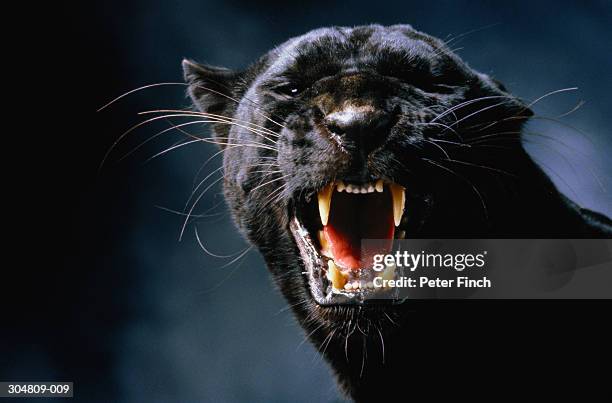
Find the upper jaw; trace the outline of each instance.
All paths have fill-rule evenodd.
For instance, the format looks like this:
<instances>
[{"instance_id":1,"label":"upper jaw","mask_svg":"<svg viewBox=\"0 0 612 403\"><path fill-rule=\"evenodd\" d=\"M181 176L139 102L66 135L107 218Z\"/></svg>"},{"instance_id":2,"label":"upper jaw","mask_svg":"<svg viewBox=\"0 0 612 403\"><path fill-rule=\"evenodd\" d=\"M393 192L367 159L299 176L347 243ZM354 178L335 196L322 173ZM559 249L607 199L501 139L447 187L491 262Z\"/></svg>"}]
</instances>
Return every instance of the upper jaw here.
<instances>
[{"instance_id":1,"label":"upper jaw","mask_svg":"<svg viewBox=\"0 0 612 403\"><path fill-rule=\"evenodd\" d=\"M383 193L388 186L392 196L392 201L393 215L395 226L399 226L403 215L405 204L405 188L390 181L384 181L382 178L377 180L360 184L345 182L341 180L332 182L321 189L318 193L318 202L320 218L323 225L327 225L329 217L331 202L334 191L356 194L360 194Z\"/></svg>"},{"instance_id":2,"label":"upper jaw","mask_svg":"<svg viewBox=\"0 0 612 403\"><path fill-rule=\"evenodd\" d=\"M385 214L365 210L364 214L381 214L389 219L388 226L393 229L385 236L390 243L405 236L403 228L405 203L405 191L404 187L392 181L380 178L372 181L359 183L339 180L327 184L317 191L317 199L310 202L306 201L296 203L292 211L289 227L298 247L304 266L304 274L313 297L319 305L356 304L372 303L375 299L392 299L391 290L373 287L373 281L376 276L392 280L395 276L395 270L392 266L377 272L369 265L354 263L341 251L337 257L338 248L330 247L329 241L343 242L342 236L339 240L333 234L334 225L333 220L338 220L337 216L332 218L341 206L334 202L334 197L351 199L356 196L373 199L383 198L381 208L390 210ZM361 211L354 213L360 215Z\"/></svg>"}]
</instances>

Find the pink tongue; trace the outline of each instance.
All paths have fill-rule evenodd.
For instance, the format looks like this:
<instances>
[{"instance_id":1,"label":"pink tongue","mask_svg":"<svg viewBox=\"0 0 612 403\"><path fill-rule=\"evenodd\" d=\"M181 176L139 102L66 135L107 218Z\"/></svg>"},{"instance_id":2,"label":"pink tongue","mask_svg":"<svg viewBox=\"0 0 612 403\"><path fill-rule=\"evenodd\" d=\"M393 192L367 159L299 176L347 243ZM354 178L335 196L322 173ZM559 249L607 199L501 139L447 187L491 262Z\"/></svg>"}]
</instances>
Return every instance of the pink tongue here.
<instances>
[{"instance_id":1,"label":"pink tongue","mask_svg":"<svg viewBox=\"0 0 612 403\"><path fill-rule=\"evenodd\" d=\"M324 226L324 233L333 254L335 263L343 267L354 269L372 267L373 255L388 253L391 249L395 230L391 194L388 190L382 193L377 192L365 194L351 194L343 192L334 192L332 199L332 203L328 225ZM365 243L363 251L361 242L366 239L375 239L380 241Z\"/></svg>"}]
</instances>

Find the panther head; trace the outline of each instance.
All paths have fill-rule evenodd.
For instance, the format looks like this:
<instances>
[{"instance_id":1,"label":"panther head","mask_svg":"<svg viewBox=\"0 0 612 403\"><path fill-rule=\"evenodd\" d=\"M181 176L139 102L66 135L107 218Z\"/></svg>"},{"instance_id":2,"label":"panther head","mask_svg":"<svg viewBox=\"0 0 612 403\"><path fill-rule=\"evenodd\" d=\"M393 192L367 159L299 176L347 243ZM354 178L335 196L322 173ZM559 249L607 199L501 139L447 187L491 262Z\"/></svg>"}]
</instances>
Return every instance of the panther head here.
<instances>
[{"instance_id":1,"label":"panther head","mask_svg":"<svg viewBox=\"0 0 612 403\"><path fill-rule=\"evenodd\" d=\"M512 199L506 192L532 165L520 143L522 123L532 114L528 107L492 78L470 68L442 41L405 25L384 26L375 25L350 28L339 27L319 29L289 40L268 52L244 72L183 61L184 72L194 106L213 121L213 141L221 146L224 156L224 195L239 229L261 251L275 280L301 322L317 345L343 340L347 349L356 326L378 330L382 334L392 333L395 324L403 320L401 306L376 303L379 290L372 287L372 278L394 273L374 271L369 262L370 253L361 249L361 239L378 239L378 250L387 249L394 238L490 234L516 218L506 210Z\"/></svg>"}]
</instances>

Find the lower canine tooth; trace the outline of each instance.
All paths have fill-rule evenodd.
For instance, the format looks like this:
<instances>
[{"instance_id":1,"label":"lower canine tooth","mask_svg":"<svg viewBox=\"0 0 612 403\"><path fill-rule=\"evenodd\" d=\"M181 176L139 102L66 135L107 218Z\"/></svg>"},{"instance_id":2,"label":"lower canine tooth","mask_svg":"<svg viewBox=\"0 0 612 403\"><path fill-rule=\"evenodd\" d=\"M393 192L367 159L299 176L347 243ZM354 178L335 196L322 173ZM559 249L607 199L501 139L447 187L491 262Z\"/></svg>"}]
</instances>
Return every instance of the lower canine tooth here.
<instances>
[{"instance_id":1,"label":"lower canine tooth","mask_svg":"<svg viewBox=\"0 0 612 403\"><path fill-rule=\"evenodd\" d=\"M382 279L385 280L393 280L395 277L395 272L396 266L394 265L391 265L387 266L382 275Z\"/></svg>"},{"instance_id":2,"label":"lower canine tooth","mask_svg":"<svg viewBox=\"0 0 612 403\"><path fill-rule=\"evenodd\" d=\"M405 201L405 189L401 186L394 183L389 184L392 195L393 205L394 221L396 227L400 225L404 209Z\"/></svg>"},{"instance_id":3,"label":"lower canine tooth","mask_svg":"<svg viewBox=\"0 0 612 403\"><path fill-rule=\"evenodd\" d=\"M321 254L330 258L333 258L333 254L332 254L330 246L324 233L324 231L320 230L318 232L318 237L321 248Z\"/></svg>"},{"instance_id":4,"label":"lower canine tooth","mask_svg":"<svg viewBox=\"0 0 612 403\"><path fill-rule=\"evenodd\" d=\"M333 288L340 290L344 288L346 283L346 279L339 270L333 260L328 260L328 267L327 278L332 282Z\"/></svg>"}]
</instances>

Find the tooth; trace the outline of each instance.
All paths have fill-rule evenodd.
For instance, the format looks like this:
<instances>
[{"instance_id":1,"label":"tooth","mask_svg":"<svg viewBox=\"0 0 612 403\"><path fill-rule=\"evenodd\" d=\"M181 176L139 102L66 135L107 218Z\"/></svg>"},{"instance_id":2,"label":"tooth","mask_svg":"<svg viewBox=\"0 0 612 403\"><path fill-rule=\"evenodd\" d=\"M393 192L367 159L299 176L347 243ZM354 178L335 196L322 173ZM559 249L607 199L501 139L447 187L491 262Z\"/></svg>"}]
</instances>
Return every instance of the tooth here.
<instances>
[{"instance_id":1,"label":"tooth","mask_svg":"<svg viewBox=\"0 0 612 403\"><path fill-rule=\"evenodd\" d=\"M346 184L345 189L345 190L347 193L351 193L352 191L352 186L350 184Z\"/></svg>"},{"instance_id":2,"label":"tooth","mask_svg":"<svg viewBox=\"0 0 612 403\"><path fill-rule=\"evenodd\" d=\"M333 192L334 184L329 184L320 191L318 193L318 200L319 210L321 221L324 226L327 225L329 217L332 196Z\"/></svg>"},{"instance_id":3,"label":"tooth","mask_svg":"<svg viewBox=\"0 0 612 403\"><path fill-rule=\"evenodd\" d=\"M360 193L363 194L367 193L367 188L363 187L360 189Z\"/></svg>"},{"instance_id":4,"label":"tooth","mask_svg":"<svg viewBox=\"0 0 612 403\"><path fill-rule=\"evenodd\" d=\"M321 254L328 257L333 258L333 255L329 246L329 244L322 230L318 230L318 236L319 242L321 246Z\"/></svg>"},{"instance_id":5,"label":"tooth","mask_svg":"<svg viewBox=\"0 0 612 403\"><path fill-rule=\"evenodd\" d=\"M383 192L384 186L382 179L380 179L376 181L375 188L377 192Z\"/></svg>"},{"instance_id":6,"label":"tooth","mask_svg":"<svg viewBox=\"0 0 612 403\"><path fill-rule=\"evenodd\" d=\"M374 188L371 183L368 187L368 193L370 193L374 192L375 189Z\"/></svg>"},{"instance_id":7,"label":"tooth","mask_svg":"<svg viewBox=\"0 0 612 403\"><path fill-rule=\"evenodd\" d=\"M359 289L360 287L360 283L357 281L353 281L352 285L353 289Z\"/></svg>"},{"instance_id":8,"label":"tooth","mask_svg":"<svg viewBox=\"0 0 612 403\"><path fill-rule=\"evenodd\" d=\"M370 282L367 282L367 288L374 288L373 282L372 281L368 281Z\"/></svg>"},{"instance_id":9,"label":"tooth","mask_svg":"<svg viewBox=\"0 0 612 403\"><path fill-rule=\"evenodd\" d=\"M328 244L323 231L319 229L318 234L318 239L321 246L322 251L323 250L327 249Z\"/></svg>"},{"instance_id":10,"label":"tooth","mask_svg":"<svg viewBox=\"0 0 612 403\"><path fill-rule=\"evenodd\" d=\"M347 290L351 290L352 288L352 284L350 283L346 283L348 284L345 284L344 288Z\"/></svg>"},{"instance_id":11,"label":"tooth","mask_svg":"<svg viewBox=\"0 0 612 403\"><path fill-rule=\"evenodd\" d=\"M345 188L346 187L343 181L338 181L337 184L337 190L338 192L342 192Z\"/></svg>"},{"instance_id":12,"label":"tooth","mask_svg":"<svg viewBox=\"0 0 612 403\"><path fill-rule=\"evenodd\" d=\"M404 209L405 199L405 189L401 186L394 183L390 183L390 187L392 195L393 203L393 208L395 227L400 225Z\"/></svg>"},{"instance_id":13,"label":"tooth","mask_svg":"<svg viewBox=\"0 0 612 403\"><path fill-rule=\"evenodd\" d=\"M382 275L382 279L385 280L393 280L395 277L395 271L396 267L393 263L392 265L387 266Z\"/></svg>"},{"instance_id":14,"label":"tooth","mask_svg":"<svg viewBox=\"0 0 612 403\"><path fill-rule=\"evenodd\" d=\"M338 269L336 265L333 260L328 260L328 267L327 278L331 281L334 288L340 290L344 288L346 283L346 279Z\"/></svg>"}]
</instances>

